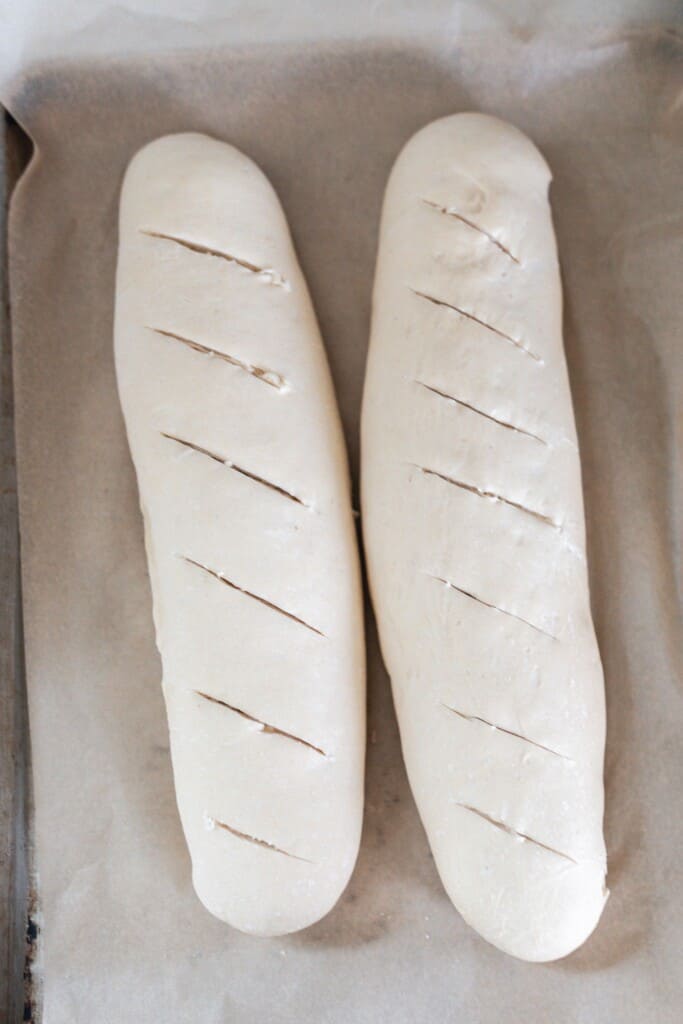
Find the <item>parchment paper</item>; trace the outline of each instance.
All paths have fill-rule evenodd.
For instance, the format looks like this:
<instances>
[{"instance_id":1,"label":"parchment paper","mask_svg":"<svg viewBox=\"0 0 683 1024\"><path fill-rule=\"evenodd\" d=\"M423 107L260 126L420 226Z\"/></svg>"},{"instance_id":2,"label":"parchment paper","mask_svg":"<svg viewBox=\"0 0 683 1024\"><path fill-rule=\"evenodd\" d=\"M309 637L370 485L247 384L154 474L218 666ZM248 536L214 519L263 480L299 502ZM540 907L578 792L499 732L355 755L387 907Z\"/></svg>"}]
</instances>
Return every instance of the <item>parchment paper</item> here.
<instances>
[{"instance_id":1,"label":"parchment paper","mask_svg":"<svg viewBox=\"0 0 683 1024\"><path fill-rule=\"evenodd\" d=\"M426 32L406 38L234 47L36 67L14 88L8 104L37 144L37 154L17 191L11 210L10 254L23 574L38 857L43 919L41 939L46 1024L165 1022L368 1024L547 1022L554 1024L679 1022L682 1012L683 686L680 609L682 366L680 279L683 229L683 37L671 28L585 29L557 34L510 31L494 23L480 33ZM365 832L357 869L342 901L322 923L287 939L261 940L240 935L208 916L194 895L174 799L137 495L115 388L111 338L118 192L124 166L140 144L167 131L200 130L233 142L261 164L280 194L317 308L337 388L355 477L358 469L358 421L378 220L385 179L401 145L419 127L438 115L478 108L511 119L540 145L555 172L552 196L566 291L566 346L582 450L593 604L607 681L606 831L612 895L596 933L580 951L556 965L527 965L502 955L464 925L441 889L404 775L388 683L369 621L369 735Z\"/></svg>"}]
</instances>

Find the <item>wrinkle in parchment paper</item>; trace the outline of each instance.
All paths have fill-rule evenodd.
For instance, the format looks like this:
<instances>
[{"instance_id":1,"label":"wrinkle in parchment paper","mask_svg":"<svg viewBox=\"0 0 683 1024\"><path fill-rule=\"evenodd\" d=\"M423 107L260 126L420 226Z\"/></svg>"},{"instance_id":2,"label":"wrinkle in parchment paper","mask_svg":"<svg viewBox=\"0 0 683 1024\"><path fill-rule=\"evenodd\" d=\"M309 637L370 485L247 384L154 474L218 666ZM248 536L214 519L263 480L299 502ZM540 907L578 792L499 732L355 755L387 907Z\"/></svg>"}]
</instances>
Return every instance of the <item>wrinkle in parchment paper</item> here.
<instances>
[{"instance_id":1,"label":"wrinkle in parchment paper","mask_svg":"<svg viewBox=\"0 0 683 1024\"><path fill-rule=\"evenodd\" d=\"M206 49L200 52L46 66L27 75L11 96L11 110L34 138L38 153L13 200L10 226L11 284L27 661L36 808L36 838L43 910L42 955L46 1024L139 1019L224 1024L240 1021L411 1024L416 1021L552 1021L556 1024L635 1024L679 1021L683 998L680 969L683 821L677 811L683 779L680 571L681 314L675 279L681 256L682 89L680 36L667 30L511 35L500 24L481 33L382 41ZM366 820L360 858L349 889L333 912L315 927L285 939L259 940L236 933L207 915L194 895L174 799L137 494L115 388L111 335L118 193L125 164L143 142L169 131L203 130L239 146L262 166L280 193L319 316L335 380L356 482L358 463L358 422L379 211L387 174L401 146L414 131L436 116L476 108L508 118L535 139L555 172L552 197L565 286L567 355L581 443L593 605L606 676L608 712L606 831L612 894L599 927L587 944L567 960L545 966L517 963L486 944L462 922L442 891L405 779L386 676L369 621L369 731Z\"/></svg>"}]
</instances>

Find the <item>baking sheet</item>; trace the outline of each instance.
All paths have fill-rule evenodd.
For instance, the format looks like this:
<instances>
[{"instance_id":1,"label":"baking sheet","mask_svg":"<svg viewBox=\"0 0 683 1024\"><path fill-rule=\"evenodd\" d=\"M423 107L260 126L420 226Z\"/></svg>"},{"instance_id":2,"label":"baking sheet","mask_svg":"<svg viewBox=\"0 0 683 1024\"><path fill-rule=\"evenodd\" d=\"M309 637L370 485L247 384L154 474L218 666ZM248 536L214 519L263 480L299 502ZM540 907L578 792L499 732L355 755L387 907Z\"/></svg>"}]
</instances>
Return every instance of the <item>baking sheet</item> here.
<instances>
[{"instance_id":1,"label":"baking sheet","mask_svg":"<svg viewBox=\"0 0 683 1024\"><path fill-rule=\"evenodd\" d=\"M679 951L683 944L680 792L683 781L683 663L680 613L682 320L679 292L683 230L680 185L683 168L683 36L673 28L587 29L558 33L516 31L494 21L483 32L428 32L403 38L229 47L42 65L14 84L7 104L36 142L37 154L13 198L9 241L25 623L36 816L35 831L42 904L41 960L45 1024L140 1020L341 1024L386 1021L547 1021L582 1024L679 1021L683 1004ZM389 691L371 620L368 624L369 724L366 815L361 854L350 886L335 910L314 928L284 939L261 940L240 935L208 916L194 895L174 799L137 495L115 388L111 337L118 191L125 164L140 144L167 131L200 130L234 143L262 165L280 194L320 319L334 376L356 482L359 410L382 187L398 150L410 134L437 115L478 108L511 119L538 143L555 172L552 196L566 291L566 345L584 468L593 605L607 682L606 829L611 897L596 933L580 951L556 965L519 964L486 944L464 925L442 891L405 779Z\"/></svg>"}]
</instances>

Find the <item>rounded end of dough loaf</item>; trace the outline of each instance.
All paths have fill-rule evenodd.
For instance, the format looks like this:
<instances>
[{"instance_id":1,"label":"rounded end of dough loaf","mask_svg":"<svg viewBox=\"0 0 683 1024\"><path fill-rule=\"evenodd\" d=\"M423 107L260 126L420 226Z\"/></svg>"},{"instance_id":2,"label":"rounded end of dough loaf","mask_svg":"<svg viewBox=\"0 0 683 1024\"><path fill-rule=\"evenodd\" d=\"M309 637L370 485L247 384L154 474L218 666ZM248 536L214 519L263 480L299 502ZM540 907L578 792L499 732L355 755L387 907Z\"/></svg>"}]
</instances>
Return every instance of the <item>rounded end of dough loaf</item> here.
<instances>
[{"instance_id":1,"label":"rounded end of dough loaf","mask_svg":"<svg viewBox=\"0 0 683 1024\"><path fill-rule=\"evenodd\" d=\"M414 134L404 146L396 161L391 177L406 174L415 180L427 180L433 172L433 156L436 151L448 155L444 158L453 172L468 178L473 186L482 175L489 183L499 178L508 188L510 183L517 181L527 197L536 190L545 196L552 176L549 166L541 153L530 139L514 126L491 115L473 112L465 112L451 115L433 121ZM426 174L420 167L426 161L425 170L432 173Z\"/></svg>"},{"instance_id":2,"label":"rounded end of dough loaf","mask_svg":"<svg viewBox=\"0 0 683 1024\"><path fill-rule=\"evenodd\" d=\"M592 869L575 880L575 884L561 888L560 892L547 894L547 904L537 916L530 913L523 930L512 934L501 934L500 923L468 921L484 938L502 951L523 961L540 963L556 961L565 958L582 946L597 927L609 894L604 884L603 871Z\"/></svg>"},{"instance_id":3,"label":"rounded end of dough loaf","mask_svg":"<svg viewBox=\"0 0 683 1024\"><path fill-rule=\"evenodd\" d=\"M284 863L276 884L273 879L272 866L265 864L263 874L254 870L254 859L279 856L268 851L255 851L251 863L243 869L236 866L233 879L240 878L240 884L228 884L220 888L215 870L202 870L201 865L193 870L193 883L197 896L203 905L213 916L245 934L266 938L282 936L300 931L317 923L333 909L341 897L347 885L355 863L355 855L351 852L342 865L336 864L333 874L304 862Z\"/></svg>"},{"instance_id":4,"label":"rounded end of dough loaf","mask_svg":"<svg viewBox=\"0 0 683 1024\"><path fill-rule=\"evenodd\" d=\"M288 225L275 190L266 176L255 162L234 146L202 133L188 132L162 136L143 145L132 157L125 172L121 195L119 229L122 237L129 233L183 240L240 257L259 265L269 254L275 260L284 264L289 263L292 245ZM230 253L236 239L247 240L247 252Z\"/></svg>"},{"instance_id":5,"label":"rounded end of dough loaf","mask_svg":"<svg viewBox=\"0 0 683 1024\"><path fill-rule=\"evenodd\" d=\"M605 884L605 865L593 860L574 863L544 849L502 834L492 837L494 845L460 844L459 863L454 866L437 862L447 892L466 922L478 931L483 938L504 952L524 961L549 962L568 956L585 942L597 926L609 894Z\"/></svg>"},{"instance_id":6,"label":"rounded end of dough loaf","mask_svg":"<svg viewBox=\"0 0 683 1024\"><path fill-rule=\"evenodd\" d=\"M158 184L170 181L174 188L191 165L201 168L210 168L212 162L220 164L223 170L227 164L242 165L252 176L257 175L271 192L272 186L257 164L236 147L203 133L197 132L178 132L157 137L144 144L132 157L125 172L125 179L140 176L147 178L158 174Z\"/></svg>"}]
</instances>

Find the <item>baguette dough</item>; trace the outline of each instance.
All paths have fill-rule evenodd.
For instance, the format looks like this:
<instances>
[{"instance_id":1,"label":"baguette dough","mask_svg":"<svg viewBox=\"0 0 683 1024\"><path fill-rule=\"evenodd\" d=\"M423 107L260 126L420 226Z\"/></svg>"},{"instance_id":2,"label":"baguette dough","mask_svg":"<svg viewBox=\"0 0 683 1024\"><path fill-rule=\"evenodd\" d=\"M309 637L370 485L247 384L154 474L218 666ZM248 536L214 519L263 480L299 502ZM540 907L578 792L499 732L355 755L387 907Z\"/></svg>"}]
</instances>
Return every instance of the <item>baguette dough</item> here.
<instances>
[{"instance_id":1,"label":"baguette dough","mask_svg":"<svg viewBox=\"0 0 683 1024\"><path fill-rule=\"evenodd\" d=\"M418 133L403 150L391 174L383 211L362 422L362 514L370 583L385 661L391 676L407 771L443 883L461 915L489 941L521 959L541 961L562 957L583 942L597 924L606 898L602 773L605 730L602 670L590 615L579 458L562 342L561 285L548 200L549 170L535 147L517 129L485 115L463 114L439 120Z\"/></svg>"},{"instance_id":2,"label":"baguette dough","mask_svg":"<svg viewBox=\"0 0 683 1024\"><path fill-rule=\"evenodd\" d=\"M237 149L196 133L163 137L142 149L128 167L121 198L115 329L116 367L126 426L139 484L178 804L199 897L212 913L246 932L269 935L289 933L315 922L333 906L347 883L357 855L362 817L364 750L364 655L361 587L345 450L329 372L314 313L277 197L261 171Z\"/></svg>"}]
</instances>

